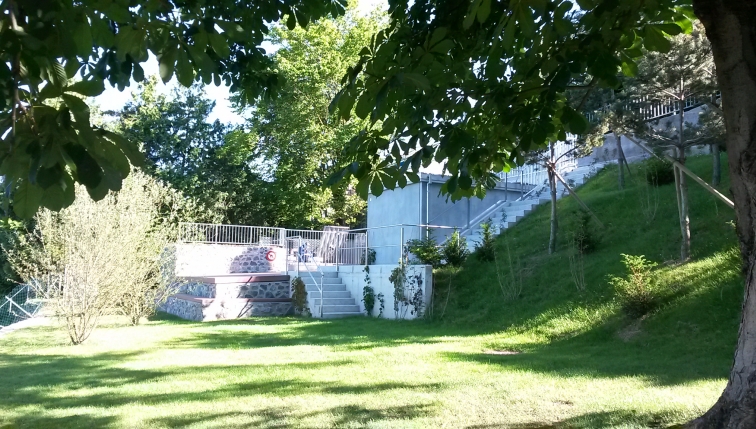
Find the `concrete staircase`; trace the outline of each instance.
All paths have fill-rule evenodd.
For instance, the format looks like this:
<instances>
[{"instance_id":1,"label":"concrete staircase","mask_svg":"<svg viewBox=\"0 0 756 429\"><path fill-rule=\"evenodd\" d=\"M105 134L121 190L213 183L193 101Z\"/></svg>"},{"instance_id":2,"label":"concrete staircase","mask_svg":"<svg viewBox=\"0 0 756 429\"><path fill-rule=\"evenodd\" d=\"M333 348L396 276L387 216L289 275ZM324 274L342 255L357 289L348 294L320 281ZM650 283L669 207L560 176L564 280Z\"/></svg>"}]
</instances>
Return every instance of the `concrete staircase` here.
<instances>
[{"instance_id":1,"label":"concrete staircase","mask_svg":"<svg viewBox=\"0 0 756 429\"><path fill-rule=\"evenodd\" d=\"M548 185L542 185L535 188L525 200L519 201L504 202L489 216L495 235L501 234L506 229L514 225L541 204L550 203L550 198ZM599 163L589 166L579 167L567 173L561 175L572 189L576 189L584 183L606 165L606 163ZM484 219L465 234L469 250L473 251L476 244L482 240L482 229L481 224L488 220ZM557 186L557 199L569 195L569 191L558 181Z\"/></svg>"},{"instance_id":2,"label":"concrete staircase","mask_svg":"<svg viewBox=\"0 0 756 429\"><path fill-rule=\"evenodd\" d=\"M305 272L300 272L300 275L306 286L308 296L308 300L313 317L320 317L322 308L322 318L326 319L364 315L360 310L359 306L349 292L336 271L327 271L323 272L323 296L321 297L319 286L321 273L316 271L311 273Z\"/></svg>"}]
</instances>

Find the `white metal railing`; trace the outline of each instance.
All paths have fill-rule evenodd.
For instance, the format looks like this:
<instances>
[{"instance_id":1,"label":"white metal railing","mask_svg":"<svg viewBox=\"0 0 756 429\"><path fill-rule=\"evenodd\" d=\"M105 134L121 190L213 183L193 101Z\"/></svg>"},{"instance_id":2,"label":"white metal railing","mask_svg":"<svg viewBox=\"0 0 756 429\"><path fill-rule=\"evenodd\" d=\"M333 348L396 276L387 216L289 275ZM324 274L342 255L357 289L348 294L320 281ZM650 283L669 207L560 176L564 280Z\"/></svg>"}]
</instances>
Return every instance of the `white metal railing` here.
<instances>
[{"instance_id":1,"label":"white metal railing","mask_svg":"<svg viewBox=\"0 0 756 429\"><path fill-rule=\"evenodd\" d=\"M288 268L288 255L290 247L290 243L297 245L297 250L295 251L296 263L296 277L301 277L300 267L303 263L305 267L305 271L318 289L320 297L320 305L318 308L319 317L322 318L322 312L324 300L323 286L324 280L324 273L313 257L307 254L304 246L306 242L301 236L292 236L286 238L287 260L287 270ZM314 267L314 271L319 275L319 282L312 270L308 264ZM315 300L312 304L315 305Z\"/></svg>"},{"instance_id":2,"label":"white metal railing","mask_svg":"<svg viewBox=\"0 0 756 429\"><path fill-rule=\"evenodd\" d=\"M657 119L680 112L680 101L668 97L662 98L647 95L645 96L635 97L628 101L622 108L630 112L636 112L641 120L648 121ZM720 96L719 91L709 96L690 96L684 99L683 109L690 109L706 103L716 101ZM592 122L596 122L598 113L606 109L599 109L596 111L586 113L587 119Z\"/></svg>"},{"instance_id":3,"label":"white metal railing","mask_svg":"<svg viewBox=\"0 0 756 429\"><path fill-rule=\"evenodd\" d=\"M548 173L547 168L540 164L528 164L513 169L508 172L504 172L498 173L499 179L505 183L505 186L510 183L514 184L536 186L542 185L548 181ZM576 136L569 134L566 142L562 141L555 143L554 147L557 171L561 174L571 171L577 168L578 161L572 152L574 148Z\"/></svg>"},{"instance_id":4,"label":"white metal railing","mask_svg":"<svg viewBox=\"0 0 756 429\"><path fill-rule=\"evenodd\" d=\"M228 244L240 244L266 246L276 246L283 247L286 234L284 228L233 225L198 223L179 223L178 241L185 243L205 243Z\"/></svg>"}]
</instances>

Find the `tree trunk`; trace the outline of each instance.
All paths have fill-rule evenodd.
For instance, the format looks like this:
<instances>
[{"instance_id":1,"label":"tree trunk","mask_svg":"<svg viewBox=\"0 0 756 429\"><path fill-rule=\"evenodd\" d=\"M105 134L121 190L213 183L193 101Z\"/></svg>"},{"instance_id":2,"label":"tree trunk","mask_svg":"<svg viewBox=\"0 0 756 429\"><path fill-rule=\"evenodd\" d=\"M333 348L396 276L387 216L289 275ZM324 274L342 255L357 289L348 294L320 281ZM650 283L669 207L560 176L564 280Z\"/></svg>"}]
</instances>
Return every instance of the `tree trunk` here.
<instances>
[{"instance_id":1,"label":"tree trunk","mask_svg":"<svg viewBox=\"0 0 756 429\"><path fill-rule=\"evenodd\" d=\"M756 13L756 2L739 0L693 0L695 13L703 23L712 46L722 98L727 140L726 139L731 185L737 221L737 232L744 264L745 281L744 300L736 350L728 383L716 404L702 416L687 425L692 428L756 428L756 28L753 24Z\"/></svg>"},{"instance_id":2,"label":"tree trunk","mask_svg":"<svg viewBox=\"0 0 756 429\"><path fill-rule=\"evenodd\" d=\"M550 190L551 204L551 211L550 236L548 250L549 254L553 254L556 250L556 244L558 228L557 211L557 181L555 171L552 169L557 167L554 165L555 155L555 149L553 144L550 144L550 150L551 154L550 159L550 165L547 170L548 172L548 178Z\"/></svg>"},{"instance_id":3,"label":"tree trunk","mask_svg":"<svg viewBox=\"0 0 756 429\"><path fill-rule=\"evenodd\" d=\"M624 157L624 153L622 149L621 142L621 134L614 133L616 142L617 149L618 171L618 185L620 190L624 189L625 183L624 170L626 162Z\"/></svg>"},{"instance_id":4,"label":"tree trunk","mask_svg":"<svg viewBox=\"0 0 756 429\"><path fill-rule=\"evenodd\" d=\"M684 262L688 260L690 256L691 239L690 232L689 207L687 180L686 176L681 170L676 169L678 176L678 191L680 204L679 207L681 235L681 261ZM685 166L685 155L684 150L680 150L678 161Z\"/></svg>"},{"instance_id":5,"label":"tree trunk","mask_svg":"<svg viewBox=\"0 0 756 429\"><path fill-rule=\"evenodd\" d=\"M679 207L679 216L681 232L681 262L686 262L690 256L690 228L689 211L688 192L686 176L680 169L675 168L677 191ZM684 122L684 105L685 101L683 97L679 101L679 114L677 159L680 164L685 165L686 156L685 151ZM681 87L681 93L684 93L684 88Z\"/></svg>"},{"instance_id":6,"label":"tree trunk","mask_svg":"<svg viewBox=\"0 0 756 429\"><path fill-rule=\"evenodd\" d=\"M557 192L556 179L555 175L550 168L548 171L548 178L550 190L551 204L551 211L550 234L549 245L548 250L549 254L553 254L556 250L556 238L558 230L557 209Z\"/></svg>"},{"instance_id":7,"label":"tree trunk","mask_svg":"<svg viewBox=\"0 0 756 429\"><path fill-rule=\"evenodd\" d=\"M721 179L721 169L720 148L718 143L716 143L711 145L711 150L713 161L712 179L711 184L714 186L719 186Z\"/></svg>"}]
</instances>

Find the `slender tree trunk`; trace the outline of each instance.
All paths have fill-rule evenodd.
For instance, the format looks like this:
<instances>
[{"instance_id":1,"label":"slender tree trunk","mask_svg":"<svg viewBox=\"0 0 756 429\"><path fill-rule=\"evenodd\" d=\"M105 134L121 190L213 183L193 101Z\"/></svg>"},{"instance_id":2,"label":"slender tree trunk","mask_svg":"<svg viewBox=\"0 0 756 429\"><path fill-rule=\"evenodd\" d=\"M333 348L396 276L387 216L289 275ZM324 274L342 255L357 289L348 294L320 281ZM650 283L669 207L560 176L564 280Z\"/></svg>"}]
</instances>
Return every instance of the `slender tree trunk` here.
<instances>
[{"instance_id":1,"label":"slender tree trunk","mask_svg":"<svg viewBox=\"0 0 756 429\"><path fill-rule=\"evenodd\" d=\"M687 261L690 256L690 227L688 193L686 175L679 169L675 169L677 176L677 190L679 205L679 213L681 233L681 262ZM679 101L679 120L677 158L681 165L685 165L686 158L685 151L684 124L684 105L685 101L683 97ZM681 86L681 93L684 93L684 88Z\"/></svg>"},{"instance_id":2,"label":"slender tree trunk","mask_svg":"<svg viewBox=\"0 0 756 429\"><path fill-rule=\"evenodd\" d=\"M737 222L737 232L744 264L745 281L744 300L736 350L728 383L716 404L702 416L687 425L692 428L756 428L756 27L753 20L756 15L756 2L739 0L693 0L694 10L703 23L712 46L723 103L724 118L727 135L727 151L732 192Z\"/></svg>"},{"instance_id":3,"label":"slender tree trunk","mask_svg":"<svg viewBox=\"0 0 756 429\"><path fill-rule=\"evenodd\" d=\"M558 228L557 209L557 182L556 175L553 168L556 168L554 164L555 154L554 144L550 144L550 150L551 154L550 159L552 167L548 167L548 177L550 190L551 204L551 216L549 245L548 250L549 254L553 254L556 250L556 244Z\"/></svg>"},{"instance_id":4,"label":"slender tree trunk","mask_svg":"<svg viewBox=\"0 0 756 429\"><path fill-rule=\"evenodd\" d=\"M624 169L626 161L625 162L624 153L621 144L621 134L615 133L614 132L617 149L618 171L618 185L620 190L624 189L625 185Z\"/></svg>"},{"instance_id":5,"label":"slender tree trunk","mask_svg":"<svg viewBox=\"0 0 756 429\"><path fill-rule=\"evenodd\" d=\"M679 207L681 236L681 261L683 262L687 261L690 257L691 238L690 233L689 206L687 179L686 175L680 170L676 169L679 176L678 181L679 186L678 189L680 205ZM679 152L678 161L685 166L685 154L682 148Z\"/></svg>"},{"instance_id":6,"label":"slender tree trunk","mask_svg":"<svg viewBox=\"0 0 756 429\"><path fill-rule=\"evenodd\" d=\"M719 186L721 179L721 165L720 148L718 143L716 143L711 145L711 150L713 161L712 179L711 184L714 186Z\"/></svg>"}]
</instances>

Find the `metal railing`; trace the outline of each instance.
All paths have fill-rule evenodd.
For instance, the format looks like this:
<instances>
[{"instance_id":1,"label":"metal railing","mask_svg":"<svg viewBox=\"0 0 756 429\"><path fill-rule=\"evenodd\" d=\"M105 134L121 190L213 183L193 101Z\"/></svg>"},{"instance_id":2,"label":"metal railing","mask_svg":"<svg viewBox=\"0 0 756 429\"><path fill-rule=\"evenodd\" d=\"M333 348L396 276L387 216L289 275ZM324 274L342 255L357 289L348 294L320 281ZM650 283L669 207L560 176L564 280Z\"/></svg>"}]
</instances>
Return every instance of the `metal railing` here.
<instances>
[{"instance_id":1,"label":"metal railing","mask_svg":"<svg viewBox=\"0 0 756 429\"><path fill-rule=\"evenodd\" d=\"M548 182L548 171L542 164L527 164L505 172L498 173L499 179L505 183L519 184L523 193L525 193L523 185L538 186ZM576 136L569 134L566 142L560 141L554 144L555 158L557 159L556 168L560 174L571 171L577 168L578 160L572 153Z\"/></svg>"},{"instance_id":2,"label":"metal railing","mask_svg":"<svg viewBox=\"0 0 756 429\"><path fill-rule=\"evenodd\" d=\"M178 233L178 241L184 243L205 243L228 244L240 244L264 246L276 246L283 247L287 231L283 228L218 224L196 223L180 223Z\"/></svg>"},{"instance_id":3,"label":"metal railing","mask_svg":"<svg viewBox=\"0 0 756 429\"><path fill-rule=\"evenodd\" d=\"M293 243L297 245L297 250L295 251L296 263L296 277L301 277L300 265L305 264L306 271L313 282L318 289L320 296L320 305L318 308L319 317L322 319L324 298L323 287L324 273L311 256L306 254L303 246L305 242L301 236L292 236L286 238L286 242L287 256L289 253L290 248L289 244ZM319 275L320 281L317 280L309 268L307 264L310 263L310 258L312 264ZM314 301L312 305L316 305Z\"/></svg>"},{"instance_id":4,"label":"metal railing","mask_svg":"<svg viewBox=\"0 0 756 429\"><path fill-rule=\"evenodd\" d=\"M411 240L424 239L432 235L439 245L443 244L454 230L459 230L459 228L448 226L420 224L395 224L383 226L355 229L351 231L364 233L368 241L372 235L373 239L370 242L366 241L365 256L358 265L367 264L363 261L370 261L370 252L374 252L379 259L378 263L394 263L408 260L408 252L407 243Z\"/></svg>"}]
</instances>

